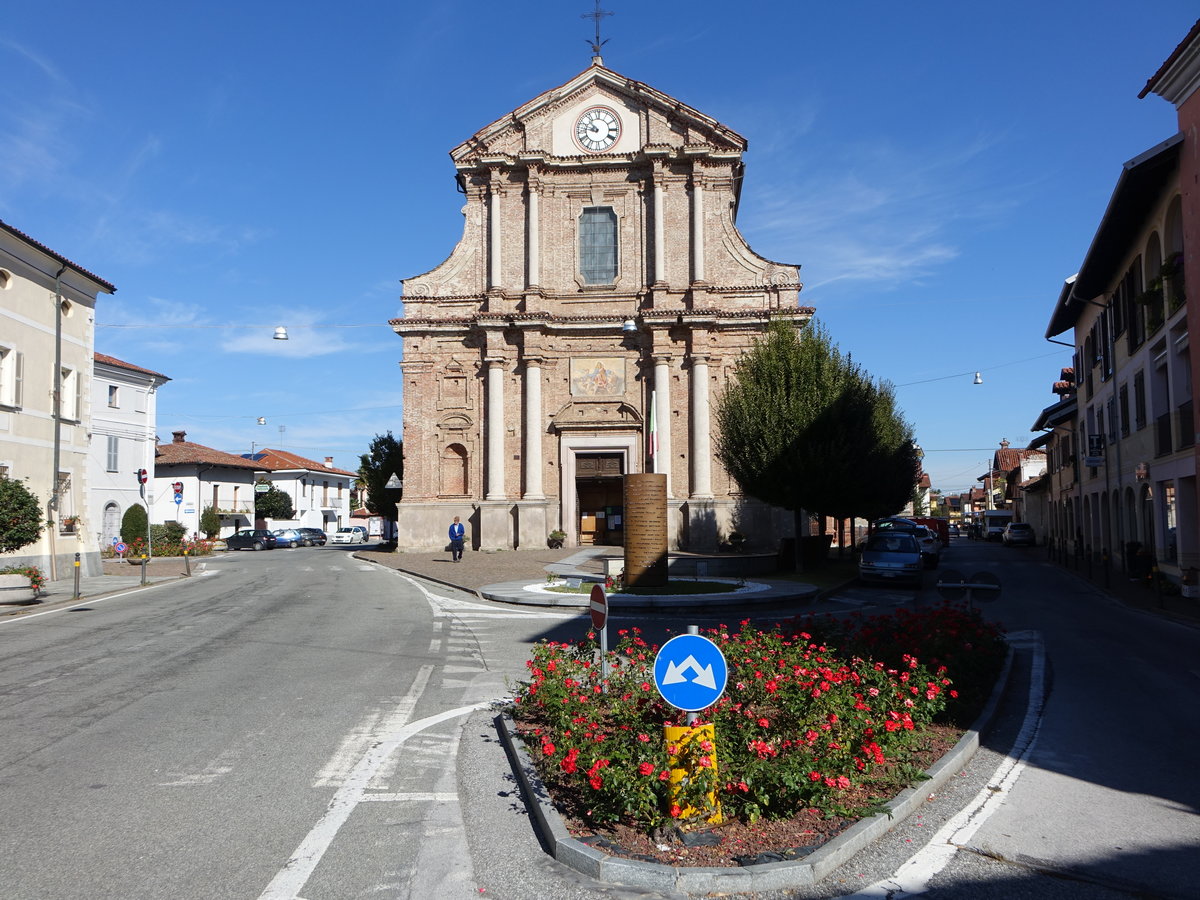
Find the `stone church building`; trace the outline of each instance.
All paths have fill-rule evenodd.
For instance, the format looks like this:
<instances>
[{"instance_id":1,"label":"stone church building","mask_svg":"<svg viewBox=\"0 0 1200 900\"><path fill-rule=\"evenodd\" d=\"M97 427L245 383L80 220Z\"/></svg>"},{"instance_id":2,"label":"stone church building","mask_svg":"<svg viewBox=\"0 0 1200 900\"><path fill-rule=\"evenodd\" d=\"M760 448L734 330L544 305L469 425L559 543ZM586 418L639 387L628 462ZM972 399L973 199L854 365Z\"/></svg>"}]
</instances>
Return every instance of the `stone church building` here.
<instances>
[{"instance_id":1,"label":"stone church building","mask_svg":"<svg viewBox=\"0 0 1200 900\"><path fill-rule=\"evenodd\" d=\"M569 545L622 543L622 475L659 471L668 477L669 540L673 548L711 550L734 529L746 534L751 545L768 551L791 527L791 516L744 498L713 454L713 405L741 356L778 316L801 328L814 310L798 306L799 266L769 261L753 252L736 227L747 140L703 113L653 88L608 70L597 56L587 70L487 125L450 152L463 196L464 234L447 259L429 271L403 281L404 316L389 323L402 338L404 487L398 522L400 551L442 547L453 515L468 524L468 546L485 550L546 545L548 532L562 530Z\"/></svg>"}]
</instances>

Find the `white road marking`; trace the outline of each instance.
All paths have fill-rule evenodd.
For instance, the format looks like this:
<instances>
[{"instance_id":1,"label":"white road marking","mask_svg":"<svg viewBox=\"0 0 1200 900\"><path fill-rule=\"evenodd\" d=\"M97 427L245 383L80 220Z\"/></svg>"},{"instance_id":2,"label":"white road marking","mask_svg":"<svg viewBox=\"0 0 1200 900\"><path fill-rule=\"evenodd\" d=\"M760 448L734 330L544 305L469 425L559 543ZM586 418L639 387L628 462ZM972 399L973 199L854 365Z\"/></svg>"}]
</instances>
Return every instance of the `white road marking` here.
<instances>
[{"instance_id":1,"label":"white road marking","mask_svg":"<svg viewBox=\"0 0 1200 900\"><path fill-rule=\"evenodd\" d=\"M368 747L402 728L408 721L433 672L433 665L427 665L420 668L409 691L385 717L380 711L369 713L343 739L338 749L317 775L312 787L341 787Z\"/></svg>"},{"instance_id":2,"label":"white road marking","mask_svg":"<svg viewBox=\"0 0 1200 900\"><path fill-rule=\"evenodd\" d=\"M471 618L520 619L535 618L574 619L586 615L585 609L570 613L544 612L537 608L520 609L516 608L502 608L481 602L474 602L455 599L432 593L412 577L396 572L397 575L407 581L422 593L436 617L451 617L465 620Z\"/></svg>"},{"instance_id":3,"label":"white road marking","mask_svg":"<svg viewBox=\"0 0 1200 900\"><path fill-rule=\"evenodd\" d=\"M456 793L440 792L412 792L410 793L368 793L363 795L361 799L364 802L425 802L444 803L457 802L459 798Z\"/></svg>"},{"instance_id":4,"label":"white road marking","mask_svg":"<svg viewBox=\"0 0 1200 900\"><path fill-rule=\"evenodd\" d=\"M447 720L467 715L476 710L490 706L493 701L488 701L445 711L408 724L369 749L350 774L345 785L335 794L326 811L261 895L259 900L298 900L301 891L337 835L339 830L366 795L367 787L377 771L391 755L408 739L426 729Z\"/></svg>"},{"instance_id":5,"label":"white road marking","mask_svg":"<svg viewBox=\"0 0 1200 900\"><path fill-rule=\"evenodd\" d=\"M1035 641L1030 638L1036 632L1023 632L1021 637L1034 645L1028 707L1021 729L1012 746L985 786L967 806L943 825L926 845L900 867L892 878L880 881L848 896L852 898L886 898L896 900L925 893L931 880L952 860L959 848L964 846L993 813L1005 802L1024 769L1026 760L1036 744L1043 713L1045 668L1044 648L1038 634Z\"/></svg>"},{"instance_id":6,"label":"white road marking","mask_svg":"<svg viewBox=\"0 0 1200 900\"><path fill-rule=\"evenodd\" d=\"M108 595L90 600L83 599L78 603L70 606L51 609L40 612L17 615L10 618L0 619L0 627L7 625L14 625L43 616L70 611L81 608L94 606L104 601L132 595L159 586L165 582L150 584L118 593Z\"/></svg>"}]
</instances>

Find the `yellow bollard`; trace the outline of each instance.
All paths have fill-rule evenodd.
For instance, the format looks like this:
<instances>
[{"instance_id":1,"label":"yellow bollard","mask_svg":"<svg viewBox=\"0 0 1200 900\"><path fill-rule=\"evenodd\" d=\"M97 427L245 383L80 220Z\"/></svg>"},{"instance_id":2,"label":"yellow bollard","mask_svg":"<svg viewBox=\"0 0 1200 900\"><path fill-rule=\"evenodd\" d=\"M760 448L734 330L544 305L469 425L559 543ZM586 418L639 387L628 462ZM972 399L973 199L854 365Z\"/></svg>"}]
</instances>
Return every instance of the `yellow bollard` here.
<instances>
[{"instance_id":1,"label":"yellow bollard","mask_svg":"<svg viewBox=\"0 0 1200 900\"><path fill-rule=\"evenodd\" d=\"M672 805L678 805L682 787L689 783L695 768L711 769L713 788L706 793L706 808L698 809L690 805L683 806L678 818L686 819L704 816L710 824L719 824L723 819L714 788L717 782L717 761L714 724L678 727L664 726L664 737L668 750L670 773L670 796ZM701 766L701 759L707 759L711 766Z\"/></svg>"}]
</instances>

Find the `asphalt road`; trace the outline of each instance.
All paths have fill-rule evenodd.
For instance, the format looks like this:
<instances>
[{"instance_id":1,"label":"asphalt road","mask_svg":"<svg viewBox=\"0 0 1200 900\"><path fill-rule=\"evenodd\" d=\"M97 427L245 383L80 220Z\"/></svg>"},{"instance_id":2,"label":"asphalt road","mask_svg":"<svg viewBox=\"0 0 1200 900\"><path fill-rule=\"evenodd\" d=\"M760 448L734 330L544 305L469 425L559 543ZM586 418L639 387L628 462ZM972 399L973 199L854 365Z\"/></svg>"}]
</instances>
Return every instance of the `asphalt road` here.
<instances>
[{"instance_id":1,"label":"asphalt road","mask_svg":"<svg viewBox=\"0 0 1200 900\"><path fill-rule=\"evenodd\" d=\"M466 896L470 878L456 796L452 765L462 720L436 718L458 707L480 663L474 648L451 646L428 605L390 573L335 550L312 549L231 556L209 567L209 575L29 620L6 623L0 634L0 894L7 898L183 897L362 896ZM397 741L398 753L382 753L379 741Z\"/></svg>"},{"instance_id":2,"label":"asphalt road","mask_svg":"<svg viewBox=\"0 0 1200 900\"><path fill-rule=\"evenodd\" d=\"M0 895L6 898L139 897L485 897L518 899L656 896L592 882L544 855L497 744L488 706L519 676L534 640L576 638L588 628L586 613L505 607L356 560L341 548L313 548L222 557L197 578L91 603L84 608L0 624ZM1190 897L1200 836L1200 782L1193 771L1200 719L1195 703L1200 632L1121 607L1029 551L959 541L943 563L963 571L993 570L1005 584L1002 596L985 611L1006 623L1018 648L1016 677L998 723L971 764L913 817L817 886L770 897L869 897ZM849 611L934 601L932 572L921 591L849 587L839 601ZM653 639L689 624L660 616L618 616L613 626L641 625ZM742 617L730 611L690 620L702 625Z\"/></svg>"}]
</instances>

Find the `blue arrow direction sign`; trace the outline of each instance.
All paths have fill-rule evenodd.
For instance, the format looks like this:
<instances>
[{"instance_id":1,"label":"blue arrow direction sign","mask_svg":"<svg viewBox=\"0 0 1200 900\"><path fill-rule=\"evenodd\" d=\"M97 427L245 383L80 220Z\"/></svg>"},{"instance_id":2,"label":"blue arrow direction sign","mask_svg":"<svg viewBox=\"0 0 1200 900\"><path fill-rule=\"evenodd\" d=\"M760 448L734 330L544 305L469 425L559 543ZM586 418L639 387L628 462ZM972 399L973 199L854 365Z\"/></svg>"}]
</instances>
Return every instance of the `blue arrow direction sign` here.
<instances>
[{"instance_id":1,"label":"blue arrow direction sign","mask_svg":"<svg viewBox=\"0 0 1200 900\"><path fill-rule=\"evenodd\" d=\"M694 712L707 708L719 699L726 686L728 674L727 663L720 649L709 639L699 635L685 634L670 639L663 645L655 659L654 668L655 684L660 694L667 703L683 711Z\"/></svg>"}]
</instances>

